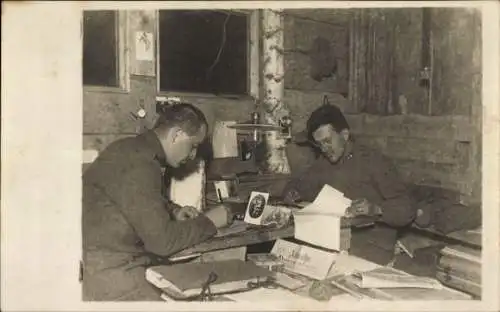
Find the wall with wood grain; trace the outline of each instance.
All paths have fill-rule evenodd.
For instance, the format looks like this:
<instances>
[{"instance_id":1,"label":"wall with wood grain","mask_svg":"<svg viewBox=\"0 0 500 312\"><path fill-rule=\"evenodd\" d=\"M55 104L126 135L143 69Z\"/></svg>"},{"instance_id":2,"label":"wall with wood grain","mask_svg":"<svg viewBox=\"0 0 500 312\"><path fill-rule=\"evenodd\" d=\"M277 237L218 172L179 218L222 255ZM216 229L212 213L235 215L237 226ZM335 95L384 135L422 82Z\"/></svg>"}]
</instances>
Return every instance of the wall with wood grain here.
<instances>
[{"instance_id":1,"label":"wall with wood grain","mask_svg":"<svg viewBox=\"0 0 500 312\"><path fill-rule=\"evenodd\" d=\"M359 114L349 116L361 141L379 146L392 158L409 181L419 184L439 186L461 192L465 201L479 201L481 190L481 23L481 12L465 8L434 8L430 9L389 9L367 10L354 14L354 34L357 40L352 71L354 82L350 89L352 102ZM423 81L421 71L426 64L432 68L430 81ZM382 61L386 66L373 65Z\"/></svg>"}]
</instances>

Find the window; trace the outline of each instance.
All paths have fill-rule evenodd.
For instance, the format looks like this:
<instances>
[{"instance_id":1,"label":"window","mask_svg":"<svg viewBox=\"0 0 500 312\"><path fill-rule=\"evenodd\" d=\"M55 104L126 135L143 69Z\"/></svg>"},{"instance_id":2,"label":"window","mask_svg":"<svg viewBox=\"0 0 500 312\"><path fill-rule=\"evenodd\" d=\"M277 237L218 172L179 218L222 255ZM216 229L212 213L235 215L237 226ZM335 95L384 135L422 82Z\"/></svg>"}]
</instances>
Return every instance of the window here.
<instances>
[{"instance_id":1,"label":"window","mask_svg":"<svg viewBox=\"0 0 500 312\"><path fill-rule=\"evenodd\" d=\"M117 11L102 10L98 11L84 11L83 16L83 57L82 64L83 86L114 88L119 88L123 89L125 85L124 73L125 69L124 62L124 25L126 18Z\"/></svg>"},{"instance_id":2,"label":"window","mask_svg":"<svg viewBox=\"0 0 500 312\"><path fill-rule=\"evenodd\" d=\"M254 69L252 64L259 61L252 56L252 50L258 51L258 45L254 39L255 28L258 24L252 14L244 12L201 10L159 10L158 55L159 80L158 85L160 92L182 92L191 93L245 95L251 94L253 89L250 78Z\"/></svg>"}]
</instances>

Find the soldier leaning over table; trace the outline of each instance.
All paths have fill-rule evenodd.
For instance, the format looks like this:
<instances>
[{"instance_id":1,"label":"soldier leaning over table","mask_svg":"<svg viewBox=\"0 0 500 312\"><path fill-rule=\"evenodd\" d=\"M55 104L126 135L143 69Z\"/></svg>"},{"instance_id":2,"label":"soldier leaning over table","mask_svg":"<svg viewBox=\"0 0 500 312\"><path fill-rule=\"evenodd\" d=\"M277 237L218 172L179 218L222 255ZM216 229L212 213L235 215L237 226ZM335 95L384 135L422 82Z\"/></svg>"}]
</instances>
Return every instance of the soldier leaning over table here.
<instances>
[{"instance_id":1,"label":"soldier leaning over table","mask_svg":"<svg viewBox=\"0 0 500 312\"><path fill-rule=\"evenodd\" d=\"M286 202L291 203L299 201L313 201L323 186L327 184L344 193L346 197L352 200L352 204L347 210L347 214L352 217L361 216L371 216L377 220L376 226L363 229L353 229L352 233L350 253L380 264L387 264L394 256L394 246L397 239L398 228L404 227L412 223L416 215L414 206L410 199L407 186L401 179L391 161L377 150L358 144L351 135L348 123L339 108L333 105L323 105L312 113L307 122L306 130L302 134L297 136L297 142L307 143L313 146L320 155L307 170L297 177L293 178L286 187L283 195Z\"/></svg>"},{"instance_id":2,"label":"soldier leaning over table","mask_svg":"<svg viewBox=\"0 0 500 312\"><path fill-rule=\"evenodd\" d=\"M176 104L166 109L153 130L149 130L133 138L121 139L109 145L83 174L83 301L161 301L160 292L145 280L146 267L162 261L172 254L208 239L216 234L217 228L224 227L232 221L231 211L221 205L200 214L194 207L176 205L162 196L164 175L168 176L194 159L198 148L207 135L207 122L200 110L188 104Z\"/></svg>"}]
</instances>

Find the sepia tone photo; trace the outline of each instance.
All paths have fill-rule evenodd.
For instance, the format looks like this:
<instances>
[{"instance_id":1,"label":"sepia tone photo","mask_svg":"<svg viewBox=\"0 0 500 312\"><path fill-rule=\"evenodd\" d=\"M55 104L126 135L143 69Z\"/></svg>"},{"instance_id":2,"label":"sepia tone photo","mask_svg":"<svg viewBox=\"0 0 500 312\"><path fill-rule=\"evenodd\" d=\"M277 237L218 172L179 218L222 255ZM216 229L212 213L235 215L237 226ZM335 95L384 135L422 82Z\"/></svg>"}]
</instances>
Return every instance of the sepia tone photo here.
<instances>
[{"instance_id":1,"label":"sepia tone photo","mask_svg":"<svg viewBox=\"0 0 500 312\"><path fill-rule=\"evenodd\" d=\"M342 299L423 300L473 300L481 298L481 47L481 11L474 8L424 8L191 10L87 10L83 12L83 147L86 157L83 166L83 245L82 276L83 300L112 301L186 300L191 301L252 301L264 298L287 300L298 298L322 301ZM292 212L282 224L262 225L259 218L265 208ZM220 182L237 184L232 194L213 186ZM252 190L269 194L267 205L262 195L250 197ZM273 247L283 240L289 245L283 251ZM234 218L249 208L248 219ZM251 261L256 253L267 260ZM320 273L315 266L321 263L327 268Z\"/></svg>"},{"instance_id":2,"label":"sepia tone photo","mask_svg":"<svg viewBox=\"0 0 500 312\"><path fill-rule=\"evenodd\" d=\"M186 304L194 309L299 310L324 309L369 310L386 309L488 311L497 309L498 271L498 154L498 70L498 40L486 36L496 16L487 2L412 3L368 2L216 2L87 2L2 4L5 25L2 37L2 75L2 104L2 311L23 311L36 306L42 310L135 309L135 303L153 310L173 310Z\"/></svg>"}]
</instances>

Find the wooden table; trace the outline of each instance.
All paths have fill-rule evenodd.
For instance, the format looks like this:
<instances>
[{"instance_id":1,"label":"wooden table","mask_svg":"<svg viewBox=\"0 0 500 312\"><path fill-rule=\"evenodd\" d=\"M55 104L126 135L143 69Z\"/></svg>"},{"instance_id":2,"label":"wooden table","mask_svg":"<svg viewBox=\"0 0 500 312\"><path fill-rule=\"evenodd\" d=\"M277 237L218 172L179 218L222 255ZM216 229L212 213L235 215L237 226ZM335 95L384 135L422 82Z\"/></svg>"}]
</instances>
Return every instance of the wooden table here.
<instances>
[{"instance_id":1,"label":"wooden table","mask_svg":"<svg viewBox=\"0 0 500 312\"><path fill-rule=\"evenodd\" d=\"M215 237L212 238L207 241L186 249L172 256L174 258L189 256L195 254L201 254L205 252L231 248L271 241L281 238L292 237L294 236L294 228L292 224L281 228L273 228L261 227L251 228L243 232L225 236Z\"/></svg>"},{"instance_id":2,"label":"wooden table","mask_svg":"<svg viewBox=\"0 0 500 312\"><path fill-rule=\"evenodd\" d=\"M293 223L280 228L260 226L251 227L244 232L232 234L226 236L214 237L204 242L189 248L182 250L171 257L172 259L179 258L188 257L192 255L198 255L207 252L255 244L272 241L282 238L292 238L294 235L294 226ZM371 222L371 219L363 218L359 218L351 219L343 218L341 222L341 227L357 227L365 225Z\"/></svg>"}]
</instances>

